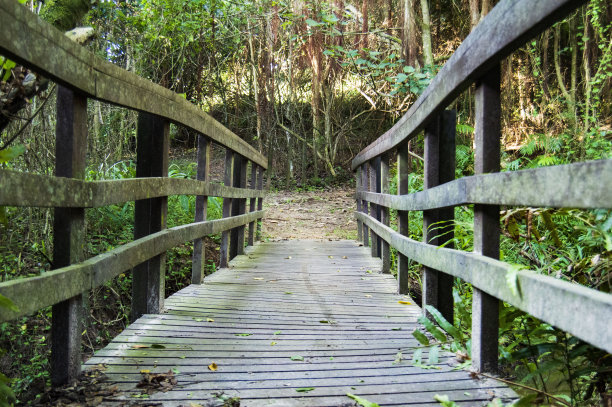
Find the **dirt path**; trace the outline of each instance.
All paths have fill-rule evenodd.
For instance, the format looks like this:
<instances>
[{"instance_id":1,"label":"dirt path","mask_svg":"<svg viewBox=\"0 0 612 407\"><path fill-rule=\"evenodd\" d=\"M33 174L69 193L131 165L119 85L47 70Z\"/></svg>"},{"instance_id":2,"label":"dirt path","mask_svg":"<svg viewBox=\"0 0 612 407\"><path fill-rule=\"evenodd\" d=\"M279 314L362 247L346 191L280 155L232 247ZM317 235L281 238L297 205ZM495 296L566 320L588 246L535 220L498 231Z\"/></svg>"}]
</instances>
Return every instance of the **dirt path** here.
<instances>
[{"instance_id":1,"label":"dirt path","mask_svg":"<svg viewBox=\"0 0 612 407\"><path fill-rule=\"evenodd\" d=\"M285 191L273 192L268 195L264 201L264 207L267 211L263 223L263 240L292 239L327 239L331 240L350 239L356 239L356 224L353 214L355 208L354 189L346 189L301 192Z\"/></svg>"}]
</instances>

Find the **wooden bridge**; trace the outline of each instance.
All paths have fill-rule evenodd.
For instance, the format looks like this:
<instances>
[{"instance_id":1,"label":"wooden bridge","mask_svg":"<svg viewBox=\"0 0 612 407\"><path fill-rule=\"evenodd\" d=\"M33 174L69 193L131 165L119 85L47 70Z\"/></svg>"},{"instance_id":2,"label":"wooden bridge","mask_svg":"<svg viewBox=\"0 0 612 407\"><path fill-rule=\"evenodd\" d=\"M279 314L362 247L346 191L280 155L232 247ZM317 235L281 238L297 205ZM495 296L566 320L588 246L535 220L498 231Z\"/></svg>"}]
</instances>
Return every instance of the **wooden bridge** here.
<instances>
[{"instance_id":1,"label":"wooden bridge","mask_svg":"<svg viewBox=\"0 0 612 407\"><path fill-rule=\"evenodd\" d=\"M411 362L419 345L411 335L421 311L407 295L407 259L423 264L423 305L433 305L451 322L453 313L451 289L455 277L473 284L472 368L479 373L497 371L499 301L504 301L611 353L612 331L601 324L612 319L612 296L547 276L517 269L499 260L499 205L589 208L611 208L612 196L612 159L530 170L500 173L500 60L584 2L567 0L502 0L457 50L415 104L395 126L356 156L353 163L357 181L356 202L360 242L294 241L257 244L264 192L262 186L267 159L202 111L175 94L100 59L43 22L13 0L0 0L0 53L58 82L55 177L0 169L0 205L54 207L54 270L39 276L0 283L0 293L13 301L17 309L0 308L0 321L8 321L52 305L52 381L56 386L73 380L81 371L82 294L131 269L133 278L132 325L84 365L101 366L123 392L105 401L120 404L146 392L138 383L156 378L160 391L148 395L148 401L171 405L221 403L228 397L238 397L243 405L353 405L349 393L383 405L436 404L434 396L439 393L466 405L482 404L493 398L512 399L515 394L496 381L476 379L467 372L453 369L458 362L454 354L427 355L428 363ZM87 128L87 99L96 99L138 111L136 179L84 182ZM84 208L98 207L135 200L134 241L96 257L84 260ZM475 176L454 180L455 113L447 106L470 85L476 84ZM199 132L197 180L167 179L169 122ZM192 285L164 300L164 253L175 245L194 240ZM429 226L451 221L457 205L474 205L474 251L469 253L451 248L452 226L433 234ZM425 190L407 195L407 141L425 130ZM197 195L195 223L165 229L167 195ZM202 236L222 233L221 270L204 278ZM209 181L211 143L226 147L224 186ZM424 211L424 243L407 238L407 211ZM223 219L207 221L206 217L207 196L223 197ZM388 194L390 156L398 158L398 195ZM398 252L398 280L389 275L391 246ZM389 210L397 210L397 225L390 225Z\"/></svg>"}]
</instances>

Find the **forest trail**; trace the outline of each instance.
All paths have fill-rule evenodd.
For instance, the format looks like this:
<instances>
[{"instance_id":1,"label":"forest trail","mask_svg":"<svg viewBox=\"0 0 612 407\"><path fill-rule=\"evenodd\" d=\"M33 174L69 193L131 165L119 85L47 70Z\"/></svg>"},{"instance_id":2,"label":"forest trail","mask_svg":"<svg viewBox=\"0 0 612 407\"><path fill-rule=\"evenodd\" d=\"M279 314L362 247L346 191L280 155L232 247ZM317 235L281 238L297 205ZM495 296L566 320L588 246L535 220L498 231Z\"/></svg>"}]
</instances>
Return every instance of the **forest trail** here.
<instances>
[{"instance_id":1,"label":"forest trail","mask_svg":"<svg viewBox=\"0 0 612 407\"><path fill-rule=\"evenodd\" d=\"M354 189L345 187L340 187L329 190L299 191L286 191L270 192L264 201L264 208L267 212L263 220L263 240L316 239L337 240L346 239L353 240L357 238L356 222L353 214L355 209Z\"/></svg>"}]
</instances>

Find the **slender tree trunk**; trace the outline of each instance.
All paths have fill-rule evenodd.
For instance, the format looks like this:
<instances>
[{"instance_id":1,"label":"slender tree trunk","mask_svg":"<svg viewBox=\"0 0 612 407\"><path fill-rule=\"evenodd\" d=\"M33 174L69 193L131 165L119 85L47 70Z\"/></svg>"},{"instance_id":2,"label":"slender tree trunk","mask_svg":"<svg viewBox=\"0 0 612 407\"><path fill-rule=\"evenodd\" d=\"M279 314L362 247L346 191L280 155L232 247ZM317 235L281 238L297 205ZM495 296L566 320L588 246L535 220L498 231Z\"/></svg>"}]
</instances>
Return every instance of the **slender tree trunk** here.
<instances>
[{"instance_id":1,"label":"slender tree trunk","mask_svg":"<svg viewBox=\"0 0 612 407\"><path fill-rule=\"evenodd\" d=\"M408 65L418 68L419 67L418 54L417 28L416 23L414 7L414 0L403 0L403 44L402 48L404 53L403 57Z\"/></svg>"},{"instance_id":2,"label":"slender tree trunk","mask_svg":"<svg viewBox=\"0 0 612 407\"><path fill-rule=\"evenodd\" d=\"M549 46L550 30L547 29L542 35L541 45L542 77L542 86L544 95L548 100L550 97L550 91L548 86L549 66L549 61L548 56Z\"/></svg>"},{"instance_id":3,"label":"slender tree trunk","mask_svg":"<svg viewBox=\"0 0 612 407\"><path fill-rule=\"evenodd\" d=\"M432 43L431 30L431 23L428 0L420 0L422 13L422 32L423 50L424 64L427 66L432 66L434 62L433 57Z\"/></svg>"}]
</instances>

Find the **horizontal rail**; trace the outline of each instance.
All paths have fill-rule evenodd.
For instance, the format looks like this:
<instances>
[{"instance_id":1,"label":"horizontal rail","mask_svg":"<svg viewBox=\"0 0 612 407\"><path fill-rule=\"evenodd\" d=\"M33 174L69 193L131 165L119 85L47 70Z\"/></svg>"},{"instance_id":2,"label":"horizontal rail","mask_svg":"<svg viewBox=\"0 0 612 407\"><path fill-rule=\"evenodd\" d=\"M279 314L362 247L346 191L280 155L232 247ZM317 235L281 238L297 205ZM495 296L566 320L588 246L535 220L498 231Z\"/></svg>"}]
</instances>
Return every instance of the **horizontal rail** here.
<instances>
[{"instance_id":1,"label":"horizontal rail","mask_svg":"<svg viewBox=\"0 0 612 407\"><path fill-rule=\"evenodd\" d=\"M188 127L207 136L217 143L234 151L266 169L268 165L267 158L199 108L175 93L101 59L83 47L77 44L14 0L0 0L0 53L16 61L32 68L51 79L69 88L83 93L92 98L136 110L151 113Z\"/></svg>"},{"instance_id":2,"label":"horizontal rail","mask_svg":"<svg viewBox=\"0 0 612 407\"><path fill-rule=\"evenodd\" d=\"M612 353L612 330L602 328L602 321L612 321L612 295L547 276L519 269L509 264L473 253L443 248L412 240L398 233L369 216L355 211L356 218L365 224L375 233L404 255L413 260L424 265L462 279L483 291L520 309L595 346ZM512 273L516 273L516 280L507 277ZM516 282L512 288L512 280Z\"/></svg>"},{"instance_id":3,"label":"horizontal rail","mask_svg":"<svg viewBox=\"0 0 612 407\"><path fill-rule=\"evenodd\" d=\"M18 313L4 308L0 308L0 322L8 321L18 317L30 314L44 307L61 302L100 285L112 278L182 243L244 225L263 217L265 211L258 211L234 217L188 224L160 231L89 259L83 262L44 273L39 276L0 283L0 294L12 300L19 309Z\"/></svg>"},{"instance_id":4,"label":"horizontal rail","mask_svg":"<svg viewBox=\"0 0 612 407\"><path fill-rule=\"evenodd\" d=\"M578 163L510 172L470 176L458 179L423 191L405 195L394 195L360 191L356 193L356 199L364 200L393 209L404 211L425 210L468 204L551 207L562 207L592 209L609 207L612 202L612 159Z\"/></svg>"},{"instance_id":5,"label":"horizontal rail","mask_svg":"<svg viewBox=\"0 0 612 407\"><path fill-rule=\"evenodd\" d=\"M402 141L406 141L415 136L435 114L449 104L482 74L522 45L531 37L542 31L562 17L587 1L585 0L518 0L499 3L462 43L432 81L424 92L401 119L389 130L359 153L352 161L352 169L398 146Z\"/></svg>"},{"instance_id":6,"label":"horizontal rail","mask_svg":"<svg viewBox=\"0 0 612 407\"><path fill-rule=\"evenodd\" d=\"M262 198L267 194L265 190L230 187L218 184L190 179L160 177L138 178L102 181L83 181L75 179L50 176L6 170L0 170L0 205L13 206L56 207L80 207L91 208L132 201L174 195L196 195L213 196L227 198Z\"/></svg>"}]
</instances>

